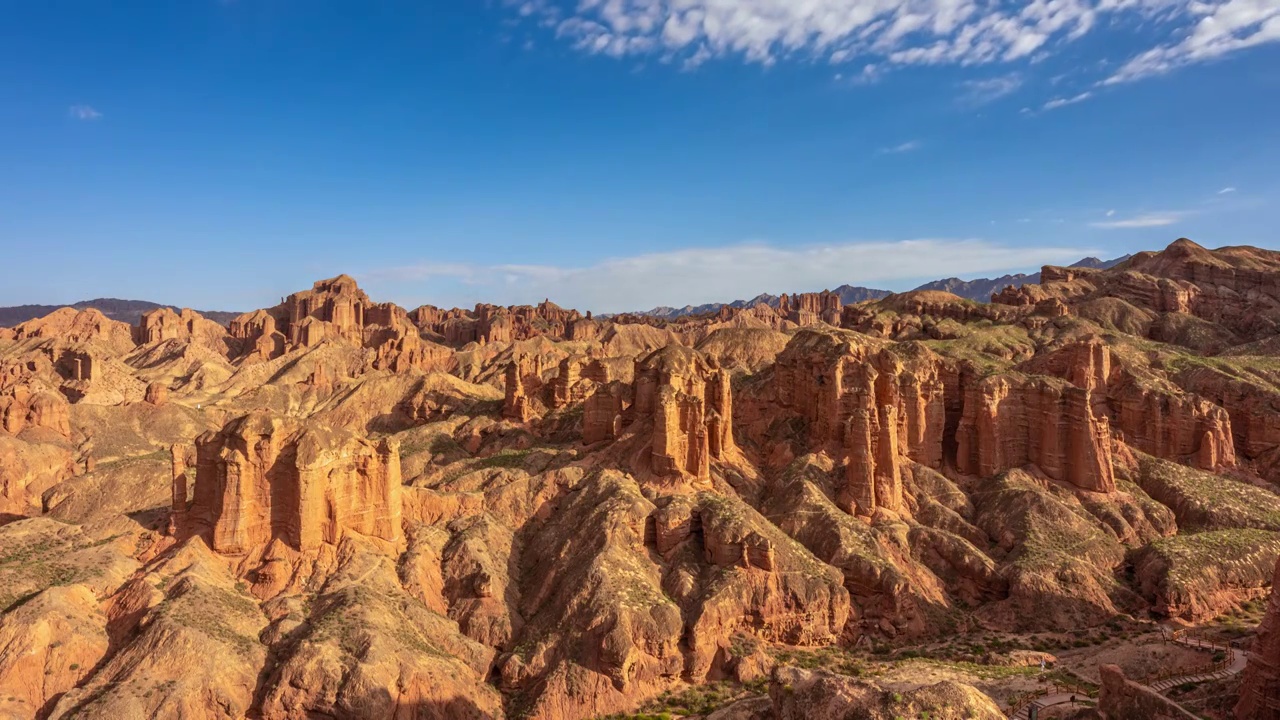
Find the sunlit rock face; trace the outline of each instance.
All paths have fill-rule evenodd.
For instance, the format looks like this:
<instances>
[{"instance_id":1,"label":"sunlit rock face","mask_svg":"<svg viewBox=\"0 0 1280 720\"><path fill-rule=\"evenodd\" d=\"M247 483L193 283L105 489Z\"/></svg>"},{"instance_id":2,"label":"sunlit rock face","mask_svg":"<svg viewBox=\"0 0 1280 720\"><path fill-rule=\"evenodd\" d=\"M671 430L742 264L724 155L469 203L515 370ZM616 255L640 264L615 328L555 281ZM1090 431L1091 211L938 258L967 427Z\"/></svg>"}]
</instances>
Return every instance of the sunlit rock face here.
<instances>
[{"instance_id":1,"label":"sunlit rock face","mask_svg":"<svg viewBox=\"0 0 1280 720\"><path fill-rule=\"evenodd\" d=\"M63 310L0 332L0 717L527 718L580 720L636 711L664 693L722 681L742 695L709 717L999 714L990 697L962 682L882 686L880 675L847 676L864 650L964 644L979 637L1078 636L1147 616L1198 624L1269 593L1280 554L1280 379L1276 372L1280 254L1249 248L1207 249L1185 240L1106 270L1046 267L1040 284L1002 291L990 305L931 290L844 304L836 293L810 293L671 319L637 315L597 317L553 304L404 309L374 300L343 275L221 325L188 310L155 309L131 327L92 311ZM1274 597L1240 686L1240 718L1264 718L1278 665ZM1136 707L1151 699L1112 677L1113 697Z\"/></svg>"}]
</instances>

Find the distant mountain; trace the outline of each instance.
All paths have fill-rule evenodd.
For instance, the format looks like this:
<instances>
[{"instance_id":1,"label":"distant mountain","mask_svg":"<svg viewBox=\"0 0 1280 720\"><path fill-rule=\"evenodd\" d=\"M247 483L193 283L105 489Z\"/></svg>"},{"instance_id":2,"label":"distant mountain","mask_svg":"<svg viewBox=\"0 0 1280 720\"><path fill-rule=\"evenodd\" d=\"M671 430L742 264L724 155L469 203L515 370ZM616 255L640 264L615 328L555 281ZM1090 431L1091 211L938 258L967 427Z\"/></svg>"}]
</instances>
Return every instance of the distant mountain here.
<instances>
[{"instance_id":1,"label":"distant mountain","mask_svg":"<svg viewBox=\"0 0 1280 720\"><path fill-rule=\"evenodd\" d=\"M63 307L70 307L77 310L96 309L109 318L133 325L139 324L142 314L166 306L178 312L179 308L146 301L101 298L79 302L69 305L28 305L0 308L0 327L11 327L33 319L45 316ZM196 311L206 318L227 326L233 318L241 313L216 311Z\"/></svg>"},{"instance_id":2,"label":"distant mountain","mask_svg":"<svg viewBox=\"0 0 1280 720\"><path fill-rule=\"evenodd\" d=\"M983 278L966 281L958 278L951 278L930 282L915 289L919 291L942 291L951 293L961 297L981 302L988 302L992 295L1009 286L1019 287L1028 284L1038 284L1041 277L1039 272L1031 274L1017 274L1007 275L992 279ZM1087 257L1069 267L1099 269L1109 269L1129 259L1129 254L1119 258L1105 261L1092 257Z\"/></svg>"},{"instance_id":3,"label":"distant mountain","mask_svg":"<svg viewBox=\"0 0 1280 720\"><path fill-rule=\"evenodd\" d=\"M867 288L858 286L842 285L833 292L840 296L842 303L847 305L872 300L880 300L894 293L884 290Z\"/></svg>"},{"instance_id":4,"label":"distant mountain","mask_svg":"<svg viewBox=\"0 0 1280 720\"><path fill-rule=\"evenodd\" d=\"M1040 273L1030 274L1012 274L993 279L983 278L967 281L956 278L943 279L920 286L915 290L933 290L949 292L962 297L982 302L988 302L993 294L1008 286L1017 286L1039 283ZM678 308L663 306L638 314L667 319L717 313L724 306L738 309L749 308L761 303L777 308L781 296L762 294L750 300L740 300L729 303L714 303ZM893 294L889 291L848 285L843 285L833 290L846 305L872 300L878 300ZM1132 256L1127 255L1106 262L1094 257L1086 257L1070 267L1108 269L1123 262Z\"/></svg>"},{"instance_id":5,"label":"distant mountain","mask_svg":"<svg viewBox=\"0 0 1280 720\"><path fill-rule=\"evenodd\" d=\"M729 303L713 303L696 306L686 306L682 308L660 307L637 314L667 319L671 319L715 313L725 306L737 309L745 309L761 304L777 308L782 297L769 294L761 294L749 300L740 300ZM891 291L844 285L831 291L840 296L843 304L852 304L869 300L881 299L890 295Z\"/></svg>"}]
</instances>

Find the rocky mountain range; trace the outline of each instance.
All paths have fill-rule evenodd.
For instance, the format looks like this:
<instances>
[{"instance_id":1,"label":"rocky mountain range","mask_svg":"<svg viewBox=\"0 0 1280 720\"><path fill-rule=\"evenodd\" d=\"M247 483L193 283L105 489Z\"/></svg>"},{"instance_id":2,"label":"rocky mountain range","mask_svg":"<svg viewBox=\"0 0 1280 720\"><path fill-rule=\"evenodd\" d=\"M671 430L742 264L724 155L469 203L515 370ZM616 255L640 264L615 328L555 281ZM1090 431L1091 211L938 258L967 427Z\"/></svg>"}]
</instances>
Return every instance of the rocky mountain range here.
<instances>
[{"instance_id":1,"label":"rocky mountain range","mask_svg":"<svg viewBox=\"0 0 1280 720\"><path fill-rule=\"evenodd\" d=\"M25 322L45 316L58 310L63 307L69 307L75 310L95 309L108 318L132 325L139 323L144 314L162 308L167 308L176 312L179 308L146 301L101 298L92 300L81 301L67 306L57 305L26 305L0 308L0 327L12 327ZM240 314L235 312L201 311L203 317L225 325Z\"/></svg>"},{"instance_id":2,"label":"rocky mountain range","mask_svg":"<svg viewBox=\"0 0 1280 720\"><path fill-rule=\"evenodd\" d=\"M914 289L918 291L933 290L948 292L963 298L987 303L992 295L1006 288L1039 283L1040 273L1007 275L992 279L983 278L967 281L956 278L949 278L928 283ZM678 308L662 306L640 314L669 319L692 316L714 314L727 305L731 309L742 310L761 304L776 308L781 300L780 296L762 294L749 300L740 300L728 303L715 303ZM891 295L892 291L847 285L843 285L830 292L840 297L843 304L848 305L874 300L880 300ZM1070 266L1097 269L1109 269L1131 257L1127 255L1106 262L1089 256Z\"/></svg>"},{"instance_id":3,"label":"rocky mountain range","mask_svg":"<svg viewBox=\"0 0 1280 720\"><path fill-rule=\"evenodd\" d=\"M553 305L403 308L373 299L343 275L222 324L195 311L153 307L130 325L94 309L63 308L0 331L0 718L510 719L668 718L783 719L1012 718L1038 700L1094 697L1078 717L1273 719L1280 679L1280 597L1271 596L1280 563L1280 253L1251 247L1208 248L1186 239L1117 262L1042 268L1036 283L1008 283L983 303L934 288L878 297L829 291L668 318L639 313L603 318ZM1159 679L1208 677L1161 690Z\"/></svg>"}]
</instances>

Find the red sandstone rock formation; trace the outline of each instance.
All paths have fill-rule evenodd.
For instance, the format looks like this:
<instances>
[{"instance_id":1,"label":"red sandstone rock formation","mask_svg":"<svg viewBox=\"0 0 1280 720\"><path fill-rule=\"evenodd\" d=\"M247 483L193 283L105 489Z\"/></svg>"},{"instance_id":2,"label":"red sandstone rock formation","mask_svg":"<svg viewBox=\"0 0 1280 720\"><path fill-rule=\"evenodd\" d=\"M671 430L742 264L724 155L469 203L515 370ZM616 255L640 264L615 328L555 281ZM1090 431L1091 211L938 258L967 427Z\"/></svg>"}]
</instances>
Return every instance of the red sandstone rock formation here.
<instances>
[{"instance_id":1,"label":"red sandstone rock formation","mask_svg":"<svg viewBox=\"0 0 1280 720\"><path fill-rule=\"evenodd\" d=\"M1044 286L1016 296L1021 306L983 306L940 294L910 294L845 309L828 294L789 297L785 312L764 306L679 321L584 316L550 305L447 311L374 304L344 276L233 322L233 359L205 367L186 314L155 313L124 343L117 327L71 313L0 336L0 513L88 523L89 491L138 497L117 502L144 517L164 493L153 448L172 445L172 539L92 509L92 525L130 533L118 544L145 548L146 574L94 587L108 602L112 641L95 672L74 673L52 642L31 642L52 693L69 689L62 710L83 706L85 717L150 716L164 703L196 714L215 696L231 714L382 716L416 703L456 717L498 716L504 701L484 678L496 679L509 704L540 718L583 718L630 710L674 683L761 672L741 646L765 642L823 646L862 635L900 637L934 632L964 604L988 625L1097 622L1126 606L1108 594L1129 551L1177 531L1166 505L1205 501L1203 473L1177 486L1179 500L1111 490L1110 451L1132 475L1150 454L1240 475L1276 466L1280 436L1267 340L1215 357L1124 337L1125 332L1202 349L1247 333L1231 302L1268 316L1265 287L1248 287L1248 271L1270 272L1263 254L1179 251L1113 272L1047 270ZM1094 302L1129 303L1144 324L1107 323ZM130 388L71 410L65 399L114 382ZM1236 508L1213 515L1225 527L1272 522ZM122 677L158 689L151 698L109 692ZM21 605L0 619L0 635L20 610L23 625L44 622ZM811 710L806 691L779 704L795 716ZM1008 469L1027 464L1071 487ZM1069 539L1070 552L1044 545L1045 536ZM869 334L829 329L834 318ZM396 442L406 447L403 489ZM75 462L102 460L83 475Z\"/></svg>"},{"instance_id":2,"label":"red sandstone rock formation","mask_svg":"<svg viewBox=\"0 0 1280 720\"><path fill-rule=\"evenodd\" d=\"M671 345L636 363L635 371L633 411L639 419L653 419L651 469L656 475L689 476L704 481L710 479L710 461L725 456L734 446L732 427L732 395L728 374L696 351L681 346Z\"/></svg>"},{"instance_id":3,"label":"red sandstone rock formation","mask_svg":"<svg viewBox=\"0 0 1280 720\"><path fill-rule=\"evenodd\" d=\"M172 340L197 343L221 355L226 355L228 350L227 342L228 332L222 325L209 320L189 309L184 309L177 313L167 307L146 312L141 318L138 326L133 328L134 341L142 346Z\"/></svg>"},{"instance_id":4,"label":"red sandstone rock formation","mask_svg":"<svg viewBox=\"0 0 1280 720\"><path fill-rule=\"evenodd\" d=\"M134 345L132 329L126 323L111 320L95 309L77 311L71 308L62 308L49 315L23 323L13 328L14 339L19 342L39 339L54 340L65 346L87 343L95 343L123 353L131 350Z\"/></svg>"},{"instance_id":5,"label":"red sandstone rock formation","mask_svg":"<svg viewBox=\"0 0 1280 720\"><path fill-rule=\"evenodd\" d=\"M1103 720L1196 720L1197 716L1185 710L1180 706L1164 697L1149 687L1127 679L1119 666L1108 664L1099 667L1101 682L1097 706Z\"/></svg>"},{"instance_id":6,"label":"red sandstone rock formation","mask_svg":"<svg viewBox=\"0 0 1280 720\"><path fill-rule=\"evenodd\" d=\"M621 432L623 415L629 404L627 393L629 387L619 382L615 382L598 388L584 403L583 432L583 443L588 445L617 439Z\"/></svg>"},{"instance_id":7,"label":"red sandstone rock formation","mask_svg":"<svg viewBox=\"0 0 1280 720\"><path fill-rule=\"evenodd\" d=\"M792 296L782 295L779 301L778 313L786 319L802 327L823 323L837 326L840 322L843 305L839 295L826 291L820 293L808 293Z\"/></svg>"},{"instance_id":8,"label":"red sandstone rock formation","mask_svg":"<svg viewBox=\"0 0 1280 720\"><path fill-rule=\"evenodd\" d=\"M163 405L167 402L168 396L168 386L160 381L148 384L144 400L151 405L159 406Z\"/></svg>"},{"instance_id":9,"label":"red sandstone rock formation","mask_svg":"<svg viewBox=\"0 0 1280 720\"><path fill-rule=\"evenodd\" d=\"M1094 413L1107 416L1126 442L1142 452L1162 458L1185 461L1206 470L1236 466L1235 444L1230 417L1226 410L1202 397L1182 391L1168 383L1158 383L1151 377L1144 378L1115 359L1106 344L1096 338L1068 345L1023 364L1022 368L1029 371L1061 377L1090 392Z\"/></svg>"},{"instance_id":10,"label":"red sandstone rock formation","mask_svg":"<svg viewBox=\"0 0 1280 720\"><path fill-rule=\"evenodd\" d=\"M179 471L178 450L174 450L174 522L178 537L201 535L215 552L243 555L263 548L276 539L296 550L311 551L323 543L336 544L347 530L393 542L402 538L400 518L400 467L398 447L385 441L375 444L329 428L307 428L296 432L272 415L258 412L232 422L220 432L203 434L196 442L197 465L191 502L185 504L187 474Z\"/></svg>"},{"instance_id":11,"label":"red sandstone rock formation","mask_svg":"<svg viewBox=\"0 0 1280 720\"><path fill-rule=\"evenodd\" d=\"M828 331L798 333L776 361L766 407L749 407L745 413L755 422L745 431L756 436L762 425L751 416L760 415L768 422L775 411L795 416L805 423L808 439L800 451L825 451L833 458L846 459L845 480L836 500L847 512L869 517L879 508L895 512L902 509L901 464L909 458L931 467L941 467L946 416L945 390L948 383L955 384L939 357L927 352L906 357L864 336Z\"/></svg>"},{"instance_id":12,"label":"red sandstone rock formation","mask_svg":"<svg viewBox=\"0 0 1280 720\"><path fill-rule=\"evenodd\" d=\"M1250 648L1249 660L1241 682L1239 700L1235 708L1236 720L1274 720L1280 716L1280 563L1278 563L1267 613Z\"/></svg>"},{"instance_id":13,"label":"red sandstone rock formation","mask_svg":"<svg viewBox=\"0 0 1280 720\"><path fill-rule=\"evenodd\" d=\"M0 620L0 691L12 706L16 704L30 717L36 717L52 702L87 678L108 651L107 621L92 591L83 585L48 588Z\"/></svg>"},{"instance_id":14,"label":"red sandstone rock formation","mask_svg":"<svg viewBox=\"0 0 1280 720\"><path fill-rule=\"evenodd\" d=\"M247 353L261 360L268 360L284 354L286 347L286 337L278 331L276 318L266 310L258 310L237 317L231 321L229 331L231 336L243 342Z\"/></svg>"},{"instance_id":15,"label":"red sandstone rock formation","mask_svg":"<svg viewBox=\"0 0 1280 720\"><path fill-rule=\"evenodd\" d=\"M67 438L71 436L69 406L65 398L59 394L48 391L34 391L28 386L18 386L0 392L0 429L15 435L30 427L45 428Z\"/></svg>"},{"instance_id":16,"label":"red sandstone rock formation","mask_svg":"<svg viewBox=\"0 0 1280 720\"><path fill-rule=\"evenodd\" d=\"M1096 415L1089 391L1045 378L1009 376L976 377L931 352L881 345L866 336L825 331L800 332L775 364L768 403L800 418L808 429L803 451L821 450L846 461L846 482L837 500L849 512L870 517L879 506L892 511L902 506L899 464L906 458L939 469L949 448L958 471L988 477L1008 469L1034 463L1048 476L1090 491L1111 492L1115 487L1110 458L1111 441L1107 417ZM746 413L768 421L773 411L753 405ZM748 432L756 435L762 423L752 422Z\"/></svg>"},{"instance_id":17,"label":"red sandstone rock formation","mask_svg":"<svg viewBox=\"0 0 1280 720\"><path fill-rule=\"evenodd\" d=\"M584 317L575 310L566 310L547 300L536 306L516 306L508 307L480 304L471 311L459 309L445 310L431 306L422 306L409 315L419 328L442 337L447 344L457 346L473 342L484 344L496 342L507 343L544 336L555 339L588 340L597 338L601 334L600 325L589 316Z\"/></svg>"},{"instance_id":18,"label":"red sandstone rock formation","mask_svg":"<svg viewBox=\"0 0 1280 720\"><path fill-rule=\"evenodd\" d=\"M1245 247L1231 247L1210 251L1189 240L1180 238L1162 251L1140 253L1111 270L1046 267L1042 269L1041 284L1007 288L993 297L995 305L1026 306L1055 299L1086 315L1091 304L1113 299L1147 314L1138 329L1154 339L1215 351L1225 346L1274 336L1280 326L1280 284L1276 279L1280 264L1280 253ZM1178 328L1195 327L1195 333L1185 334Z\"/></svg>"},{"instance_id":19,"label":"red sandstone rock formation","mask_svg":"<svg viewBox=\"0 0 1280 720\"><path fill-rule=\"evenodd\" d=\"M960 471L985 477L1028 464L1034 464L1050 477L1093 492L1114 492L1116 488L1111 461L1111 438L1107 418L1095 416L1090 391L1045 379L1020 380L1009 376L995 376L966 384L963 413L956 433L957 467Z\"/></svg>"},{"instance_id":20,"label":"red sandstone rock formation","mask_svg":"<svg viewBox=\"0 0 1280 720\"><path fill-rule=\"evenodd\" d=\"M537 407L543 406L540 400L543 388L541 356L520 356L508 365L505 375L505 395L503 409L503 416L520 422L528 422L535 414Z\"/></svg>"},{"instance_id":21,"label":"red sandstone rock formation","mask_svg":"<svg viewBox=\"0 0 1280 720\"><path fill-rule=\"evenodd\" d=\"M349 276L342 275L332 279L316 282L312 290L292 294L276 307L239 316L230 323L230 335L242 344L247 355L262 360L271 360L297 348L313 348L326 341L348 344L374 351L368 365L373 369L403 372L413 368L425 370L449 369L452 363L452 352L423 340L416 324L403 309L390 303L374 304Z\"/></svg>"}]
</instances>

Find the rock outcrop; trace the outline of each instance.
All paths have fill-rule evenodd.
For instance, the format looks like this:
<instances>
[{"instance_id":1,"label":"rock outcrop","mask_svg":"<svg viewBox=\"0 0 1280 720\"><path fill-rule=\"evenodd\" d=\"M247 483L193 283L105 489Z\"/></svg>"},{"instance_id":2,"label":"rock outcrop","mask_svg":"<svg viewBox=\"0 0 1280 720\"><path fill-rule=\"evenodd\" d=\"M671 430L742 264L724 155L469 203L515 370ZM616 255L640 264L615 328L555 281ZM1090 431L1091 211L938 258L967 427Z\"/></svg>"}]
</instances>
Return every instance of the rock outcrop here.
<instances>
[{"instance_id":1,"label":"rock outcrop","mask_svg":"<svg viewBox=\"0 0 1280 720\"><path fill-rule=\"evenodd\" d=\"M932 467L941 467L946 418L945 387L950 381L941 359L929 352L902 355L862 335L827 331L799 332L778 358L764 404L754 404L744 412L753 424L745 432L755 435L779 413L796 417L806 428L807 441L799 446L799 452L822 451L845 461L845 482L837 494L837 502L848 512L869 517L879 508L897 512L903 507L901 465L910 459Z\"/></svg>"},{"instance_id":2,"label":"rock outcrop","mask_svg":"<svg viewBox=\"0 0 1280 720\"><path fill-rule=\"evenodd\" d=\"M425 370L439 369L451 363L451 353L424 340L406 311L390 303L373 303L350 276L343 275L315 283L311 290L293 294L276 307L239 316L230 322L230 335L241 345L248 356L265 361L300 348L314 348L327 340L373 351L369 367L402 372L413 368Z\"/></svg>"},{"instance_id":3,"label":"rock outcrop","mask_svg":"<svg viewBox=\"0 0 1280 720\"><path fill-rule=\"evenodd\" d=\"M200 345L222 355L227 355L229 350L227 329L220 324L205 318L193 310L186 309L176 312L168 308L161 308L144 313L138 325L133 328L134 341L141 346L168 341L188 342Z\"/></svg>"},{"instance_id":4,"label":"rock outcrop","mask_svg":"<svg viewBox=\"0 0 1280 720\"><path fill-rule=\"evenodd\" d=\"M732 423L732 391L728 374L695 350L673 344L636 363L633 412L639 422L653 422L650 469L658 476L685 476L704 481L710 480L710 463L728 455L734 447Z\"/></svg>"},{"instance_id":5,"label":"rock outcrop","mask_svg":"<svg viewBox=\"0 0 1280 720\"><path fill-rule=\"evenodd\" d=\"M1111 458L1111 436L1108 419L1095 415L1090 390L1042 379L993 376L967 385L961 418L956 433L956 466L962 472L988 477L1007 469L1033 464L1050 477L1092 492L1114 492L1116 488Z\"/></svg>"},{"instance_id":6,"label":"rock outcrop","mask_svg":"<svg viewBox=\"0 0 1280 720\"><path fill-rule=\"evenodd\" d=\"M779 301L778 312L786 319L802 327L823 323L834 326L840 325L843 304L840 296L829 291L818 293L798 294L794 296L782 295Z\"/></svg>"},{"instance_id":7,"label":"rock outcrop","mask_svg":"<svg viewBox=\"0 0 1280 720\"><path fill-rule=\"evenodd\" d=\"M1206 470L1234 467L1236 463L1235 443L1230 415L1226 409L1204 398L1167 383L1159 383L1148 369L1126 367L1099 338L1091 338L1036 357L1021 367L1030 371L1060 377L1091 393L1094 412L1108 417L1114 430L1132 447L1153 456L1187 462Z\"/></svg>"},{"instance_id":8,"label":"rock outcrop","mask_svg":"<svg viewBox=\"0 0 1280 720\"><path fill-rule=\"evenodd\" d=\"M409 315L420 329L441 337L449 345L460 346L472 343L508 343L539 337L568 340L591 340L600 336L599 324L589 314L585 316L574 310L566 310L547 300L536 306L518 306L504 307L480 303L471 311L460 309L445 310L431 306L422 306Z\"/></svg>"},{"instance_id":9,"label":"rock outcrop","mask_svg":"<svg viewBox=\"0 0 1280 720\"><path fill-rule=\"evenodd\" d=\"M401 475L398 447L390 442L373 443L332 428L312 427L297 430L267 413L255 413L228 424L221 432L204 434L195 442L197 462L191 500L184 504L188 475L175 458L173 515L178 537L200 536L215 552L239 555L263 550L275 540L299 551L313 551L323 544L335 544L349 531L395 543L402 538L400 502Z\"/></svg>"},{"instance_id":10,"label":"rock outcrop","mask_svg":"<svg viewBox=\"0 0 1280 720\"><path fill-rule=\"evenodd\" d=\"M62 395L46 390L34 390L28 386L19 386L0 391L0 428L11 434L16 435L28 428L43 428L68 439L71 435L69 405Z\"/></svg>"},{"instance_id":11,"label":"rock outcrop","mask_svg":"<svg viewBox=\"0 0 1280 720\"><path fill-rule=\"evenodd\" d=\"M907 459L937 469L949 460L960 472L985 477L1032 463L1050 477L1095 492L1114 492L1109 421L1095 413L1090 391L1045 377L999 375L982 378L923 348L890 346L863 335L830 331L806 331L797 334L774 366L771 388L744 413L772 424L777 412L796 417L807 430L800 452L821 450L846 461L846 481L837 499L848 512L871 517L877 509L898 510L902 505L901 466ZM756 434L765 423L753 422L746 432Z\"/></svg>"},{"instance_id":12,"label":"rock outcrop","mask_svg":"<svg viewBox=\"0 0 1280 720\"><path fill-rule=\"evenodd\" d=\"M1198 717L1150 688L1127 679L1119 666L1109 664L1098 667L1102 682L1098 697L1097 709L1104 720L1194 720Z\"/></svg>"},{"instance_id":13,"label":"rock outcrop","mask_svg":"<svg viewBox=\"0 0 1280 720\"><path fill-rule=\"evenodd\" d=\"M1239 699L1235 709L1236 720L1272 720L1280 715L1280 563L1278 561L1267 612L1250 649L1249 659L1241 681Z\"/></svg>"},{"instance_id":14,"label":"rock outcrop","mask_svg":"<svg viewBox=\"0 0 1280 720\"><path fill-rule=\"evenodd\" d=\"M36 717L45 712L65 693L87 678L108 651L107 620L91 590L82 584L48 588L0 619L0 693L26 713L27 717Z\"/></svg>"}]
</instances>

